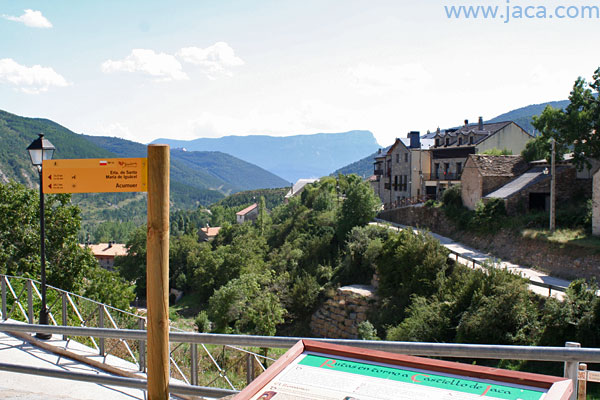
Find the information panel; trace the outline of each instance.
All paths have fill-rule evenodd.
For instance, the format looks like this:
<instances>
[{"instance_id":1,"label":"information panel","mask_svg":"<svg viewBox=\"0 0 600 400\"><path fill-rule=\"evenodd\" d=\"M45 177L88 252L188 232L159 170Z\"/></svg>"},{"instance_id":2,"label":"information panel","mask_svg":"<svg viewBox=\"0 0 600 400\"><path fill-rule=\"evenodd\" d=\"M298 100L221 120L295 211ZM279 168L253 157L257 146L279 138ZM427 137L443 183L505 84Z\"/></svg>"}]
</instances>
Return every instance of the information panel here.
<instances>
[{"instance_id":1,"label":"information panel","mask_svg":"<svg viewBox=\"0 0 600 400\"><path fill-rule=\"evenodd\" d=\"M147 192L147 158L117 158L115 159L68 159L44 160L42 165L43 181L43 193L86 193L109 192Z\"/></svg>"},{"instance_id":2,"label":"information panel","mask_svg":"<svg viewBox=\"0 0 600 400\"><path fill-rule=\"evenodd\" d=\"M303 340L295 346L233 399L238 400L424 400L567 400L572 390L572 382L564 378L505 370L362 349Z\"/></svg>"}]
</instances>

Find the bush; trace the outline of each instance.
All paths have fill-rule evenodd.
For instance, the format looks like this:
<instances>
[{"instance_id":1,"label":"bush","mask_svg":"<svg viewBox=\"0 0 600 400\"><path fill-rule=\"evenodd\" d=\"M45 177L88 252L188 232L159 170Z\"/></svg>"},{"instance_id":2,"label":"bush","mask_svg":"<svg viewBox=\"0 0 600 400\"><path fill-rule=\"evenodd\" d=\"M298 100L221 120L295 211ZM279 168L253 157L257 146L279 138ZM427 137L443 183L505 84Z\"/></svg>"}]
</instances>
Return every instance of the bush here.
<instances>
[{"instance_id":1,"label":"bush","mask_svg":"<svg viewBox=\"0 0 600 400\"><path fill-rule=\"evenodd\" d=\"M451 186L443 192L441 199L444 205L450 207L456 207L458 208L463 206L461 188L461 184Z\"/></svg>"},{"instance_id":2,"label":"bush","mask_svg":"<svg viewBox=\"0 0 600 400\"><path fill-rule=\"evenodd\" d=\"M431 208L435 207L436 201L433 199L429 199L424 203L424 207Z\"/></svg>"},{"instance_id":3,"label":"bush","mask_svg":"<svg viewBox=\"0 0 600 400\"><path fill-rule=\"evenodd\" d=\"M358 335L359 339L364 340L378 340L377 334L377 330L375 328L372 323L367 320L358 324Z\"/></svg>"},{"instance_id":4,"label":"bush","mask_svg":"<svg viewBox=\"0 0 600 400\"><path fill-rule=\"evenodd\" d=\"M206 333L211 331L211 326L212 324L210 320L206 311L202 311L196 316L195 320L195 324L198 330L198 332L202 333Z\"/></svg>"}]
</instances>

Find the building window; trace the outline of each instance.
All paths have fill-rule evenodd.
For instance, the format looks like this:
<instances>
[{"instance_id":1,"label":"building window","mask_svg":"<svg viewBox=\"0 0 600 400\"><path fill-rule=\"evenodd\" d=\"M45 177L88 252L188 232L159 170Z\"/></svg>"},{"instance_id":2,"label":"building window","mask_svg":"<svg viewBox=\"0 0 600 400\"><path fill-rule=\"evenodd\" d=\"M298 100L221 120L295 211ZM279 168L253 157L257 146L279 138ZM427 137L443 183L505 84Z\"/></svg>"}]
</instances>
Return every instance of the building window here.
<instances>
[{"instance_id":1,"label":"building window","mask_svg":"<svg viewBox=\"0 0 600 400\"><path fill-rule=\"evenodd\" d=\"M457 162L456 165L456 171L457 175L460 175L462 171L461 172L462 168L462 164L461 162Z\"/></svg>"},{"instance_id":2,"label":"building window","mask_svg":"<svg viewBox=\"0 0 600 400\"><path fill-rule=\"evenodd\" d=\"M446 138L446 145L447 147L450 143L450 138Z\"/></svg>"},{"instance_id":3,"label":"building window","mask_svg":"<svg viewBox=\"0 0 600 400\"><path fill-rule=\"evenodd\" d=\"M437 137L435 140L435 147L438 147L439 145L439 140Z\"/></svg>"},{"instance_id":4,"label":"building window","mask_svg":"<svg viewBox=\"0 0 600 400\"><path fill-rule=\"evenodd\" d=\"M439 178L439 169L440 165L439 163L435 163L434 166L434 176L435 178Z\"/></svg>"},{"instance_id":5,"label":"building window","mask_svg":"<svg viewBox=\"0 0 600 400\"><path fill-rule=\"evenodd\" d=\"M396 163L399 163L400 154L397 153L396 156Z\"/></svg>"},{"instance_id":6,"label":"building window","mask_svg":"<svg viewBox=\"0 0 600 400\"><path fill-rule=\"evenodd\" d=\"M449 163L444 163L444 175L446 176L448 174L449 170Z\"/></svg>"},{"instance_id":7,"label":"building window","mask_svg":"<svg viewBox=\"0 0 600 400\"><path fill-rule=\"evenodd\" d=\"M398 191L399 187L398 189L399 183L399 179L398 181L399 176L396 175L394 178L394 190L397 191Z\"/></svg>"},{"instance_id":8,"label":"building window","mask_svg":"<svg viewBox=\"0 0 600 400\"><path fill-rule=\"evenodd\" d=\"M473 136L470 136L469 139L469 144L473 144L474 140Z\"/></svg>"},{"instance_id":9,"label":"building window","mask_svg":"<svg viewBox=\"0 0 600 400\"><path fill-rule=\"evenodd\" d=\"M462 141L463 141L461 136L460 138L459 136L458 140L458 144L459 146L463 144Z\"/></svg>"},{"instance_id":10,"label":"building window","mask_svg":"<svg viewBox=\"0 0 600 400\"><path fill-rule=\"evenodd\" d=\"M405 160L403 161L408 162L408 153L405 153L405 158L404 156Z\"/></svg>"}]
</instances>

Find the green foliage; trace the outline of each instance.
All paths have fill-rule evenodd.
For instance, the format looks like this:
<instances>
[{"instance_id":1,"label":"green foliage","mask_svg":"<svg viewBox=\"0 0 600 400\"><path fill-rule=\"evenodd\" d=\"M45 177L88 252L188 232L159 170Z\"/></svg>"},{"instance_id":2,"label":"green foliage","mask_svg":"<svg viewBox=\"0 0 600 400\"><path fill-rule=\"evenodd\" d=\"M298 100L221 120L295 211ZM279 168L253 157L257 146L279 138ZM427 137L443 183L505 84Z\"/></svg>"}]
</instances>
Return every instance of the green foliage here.
<instances>
[{"instance_id":1,"label":"green foliage","mask_svg":"<svg viewBox=\"0 0 600 400\"><path fill-rule=\"evenodd\" d=\"M0 272L12 275L25 276L38 279L40 272L40 255L39 195L36 190L31 190L14 182L0 185L0 252ZM45 195L46 257L47 280L48 284L67 290L77 292L80 288L87 270L97 264L93 256L78 245L77 236L80 225L80 209L70 204L70 195Z\"/></svg>"},{"instance_id":2,"label":"green foliage","mask_svg":"<svg viewBox=\"0 0 600 400\"><path fill-rule=\"evenodd\" d=\"M364 340L378 340L377 333L377 331L373 324L367 320L358 324L357 328L358 334L359 339Z\"/></svg>"},{"instance_id":3,"label":"green foliage","mask_svg":"<svg viewBox=\"0 0 600 400\"><path fill-rule=\"evenodd\" d=\"M547 137L543 136L540 136L535 138L528 141L526 145L521 154L525 161L530 162L543 159L550 160L551 154L551 145Z\"/></svg>"},{"instance_id":4,"label":"green foliage","mask_svg":"<svg viewBox=\"0 0 600 400\"><path fill-rule=\"evenodd\" d=\"M505 204L503 200L498 198L493 198L484 203L480 201L476 206L474 224L482 226L484 224L488 226L493 225L497 225L500 221L500 219L506 216L506 211Z\"/></svg>"},{"instance_id":5,"label":"green foliage","mask_svg":"<svg viewBox=\"0 0 600 400\"><path fill-rule=\"evenodd\" d=\"M88 269L85 279L85 285L83 295L96 301L107 304L119 309L127 310L135 297L134 288L127 282L116 272L107 270L98 266Z\"/></svg>"},{"instance_id":6,"label":"green foliage","mask_svg":"<svg viewBox=\"0 0 600 400\"><path fill-rule=\"evenodd\" d=\"M463 206L462 198L461 185L460 184L456 185L452 185L443 192L441 199L444 205L448 207L459 207L459 208Z\"/></svg>"},{"instance_id":7,"label":"green foliage","mask_svg":"<svg viewBox=\"0 0 600 400\"><path fill-rule=\"evenodd\" d=\"M261 189L238 192L228 196L214 204L211 208L218 205L228 208L234 208L242 206L244 207L256 202L263 196L265 199L265 204L267 209L271 210L280 205L283 204L285 194L290 190L287 186L283 188L267 189Z\"/></svg>"},{"instance_id":8,"label":"green foliage","mask_svg":"<svg viewBox=\"0 0 600 400\"><path fill-rule=\"evenodd\" d=\"M389 228L375 225L368 225L363 227L355 227L351 230L345 243L344 254L342 261L338 268L334 272L334 282L344 285L351 284L370 284L372 277L376 270L377 262L383 247L383 243L389 238L391 232Z\"/></svg>"},{"instance_id":9,"label":"green foliage","mask_svg":"<svg viewBox=\"0 0 600 400\"><path fill-rule=\"evenodd\" d=\"M489 149L484 151L482 154L496 156L500 156L511 155L513 154L511 150L505 148L503 149L502 150L494 147L494 148Z\"/></svg>"},{"instance_id":10,"label":"green foliage","mask_svg":"<svg viewBox=\"0 0 600 400\"><path fill-rule=\"evenodd\" d=\"M414 232L410 230L403 230L397 234L393 235L384 243L377 267L380 283L378 293L381 300L381 306L379 310L379 325L396 324L404 318L406 308L409 304L412 295L425 296L430 296L437 292L438 288L444 284L448 268L447 259L448 252L439 242L429 235Z\"/></svg>"},{"instance_id":11,"label":"green foliage","mask_svg":"<svg viewBox=\"0 0 600 400\"><path fill-rule=\"evenodd\" d=\"M600 300L596 293L599 286L594 282L590 282L580 279L572 282L567 290L565 300L562 302L549 298L544 307L544 316L542 320L544 328L540 340L540 345L559 345L567 341L576 341L581 343L583 347L598 347L600 343Z\"/></svg>"},{"instance_id":12,"label":"green foliage","mask_svg":"<svg viewBox=\"0 0 600 400\"><path fill-rule=\"evenodd\" d=\"M340 186L345 194L346 198L343 202L338 218L338 223L337 236L339 241L343 242L347 235L354 226L363 226L372 221L376 214L376 210L380 204L380 200L375 194L369 183L362 181L356 176L350 176L344 182L340 182ZM347 187L343 188L343 183L347 183Z\"/></svg>"},{"instance_id":13,"label":"green foliage","mask_svg":"<svg viewBox=\"0 0 600 400\"><path fill-rule=\"evenodd\" d=\"M211 331L212 324L210 320L209 321L208 313L204 310L200 312L199 312L194 321L197 328L198 332L203 333L207 333Z\"/></svg>"},{"instance_id":14,"label":"green foliage","mask_svg":"<svg viewBox=\"0 0 600 400\"><path fill-rule=\"evenodd\" d=\"M128 254L125 256L119 256L115 257L115 269L129 282L135 284L135 293L138 298L146 298L146 253L147 231L145 225L135 230L130 236L126 243Z\"/></svg>"},{"instance_id":15,"label":"green foliage","mask_svg":"<svg viewBox=\"0 0 600 400\"><path fill-rule=\"evenodd\" d=\"M534 117L533 126L540 131L544 140L541 144L547 150L547 142L552 138L556 140L557 160L562 159L562 154L573 151L574 161L579 168L590 165L587 158L600 159L600 136L596 133L600 131L600 105L598 101L598 95L600 88L600 67L593 74L592 79L589 83L580 77L576 80L569 97L570 102L564 110L547 107L538 117Z\"/></svg>"},{"instance_id":16,"label":"green foliage","mask_svg":"<svg viewBox=\"0 0 600 400\"><path fill-rule=\"evenodd\" d=\"M209 301L208 316L215 323L215 332L232 333L246 333L260 335L275 335L276 327L284 321L285 310L281 305L278 298L269 288L269 284L272 280L272 276L268 273L262 275L253 273L249 273L232 280L217 290Z\"/></svg>"},{"instance_id":17,"label":"green foliage","mask_svg":"<svg viewBox=\"0 0 600 400\"><path fill-rule=\"evenodd\" d=\"M438 301L436 297L429 300L425 297L419 296L414 296L406 312L407 316L400 324L392 327L387 332L387 340L398 341L422 341L426 342L451 341L453 336L449 304Z\"/></svg>"}]
</instances>

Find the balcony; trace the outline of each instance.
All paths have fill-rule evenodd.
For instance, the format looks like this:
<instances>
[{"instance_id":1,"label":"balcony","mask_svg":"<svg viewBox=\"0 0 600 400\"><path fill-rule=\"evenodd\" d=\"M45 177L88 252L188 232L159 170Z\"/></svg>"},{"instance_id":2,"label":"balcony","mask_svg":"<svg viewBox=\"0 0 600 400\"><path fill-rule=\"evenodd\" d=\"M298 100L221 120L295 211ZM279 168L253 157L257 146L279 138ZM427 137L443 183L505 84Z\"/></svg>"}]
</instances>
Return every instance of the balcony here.
<instances>
[{"instance_id":1,"label":"balcony","mask_svg":"<svg viewBox=\"0 0 600 400\"><path fill-rule=\"evenodd\" d=\"M438 172L440 173L424 174L424 179L428 181L457 181L461 179L461 173L442 172Z\"/></svg>"},{"instance_id":2,"label":"balcony","mask_svg":"<svg viewBox=\"0 0 600 400\"><path fill-rule=\"evenodd\" d=\"M383 175L383 169L378 169L374 170L374 175L379 176Z\"/></svg>"}]
</instances>

